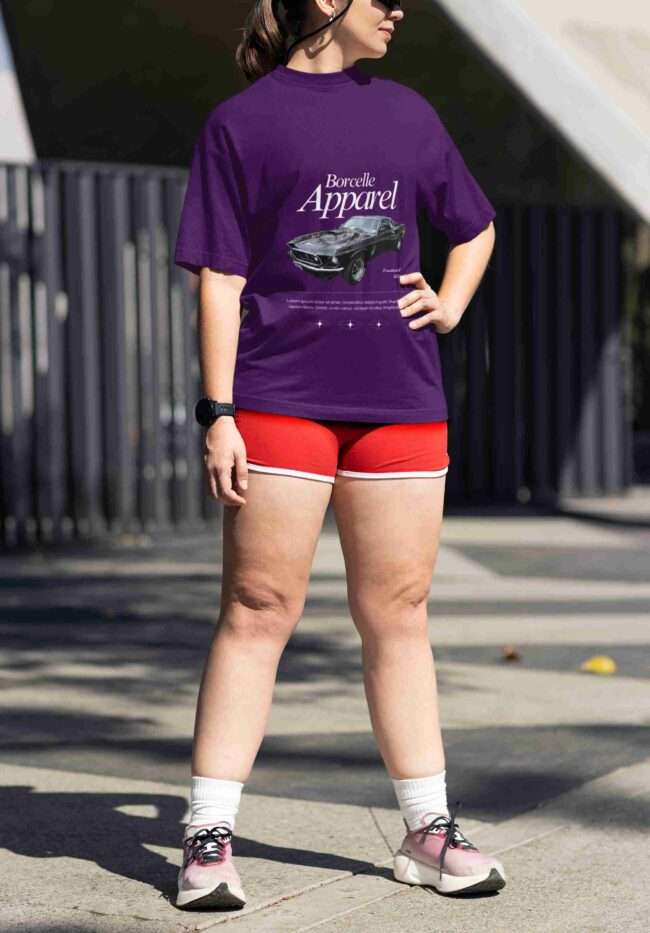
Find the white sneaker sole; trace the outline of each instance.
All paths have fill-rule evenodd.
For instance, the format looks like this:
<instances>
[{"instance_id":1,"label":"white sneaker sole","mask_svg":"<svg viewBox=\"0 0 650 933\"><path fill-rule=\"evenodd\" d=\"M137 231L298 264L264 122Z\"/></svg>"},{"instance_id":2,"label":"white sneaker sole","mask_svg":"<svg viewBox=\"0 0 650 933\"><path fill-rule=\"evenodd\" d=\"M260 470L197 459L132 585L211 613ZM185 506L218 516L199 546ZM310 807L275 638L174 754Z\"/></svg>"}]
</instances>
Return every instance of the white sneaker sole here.
<instances>
[{"instance_id":1,"label":"white sneaker sole","mask_svg":"<svg viewBox=\"0 0 650 933\"><path fill-rule=\"evenodd\" d=\"M223 880L215 888L195 889L187 890L178 892L175 904L177 907L187 909L205 907L244 907L246 900L243 890L235 885L230 885Z\"/></svg>"},{"instance_id":2,"label":"white sneaker sole","mask_svg":"<svg viewBox=\"0 0 650 933\"><path fill-rule=\"evenodd\" d=\"M454 876L443 871L441 877L439 869L419 861L408 855L400 849L394 854L393 873L396 880L408 884L430 886L442 893L493 891L503 888L506 883L506 876L503 867L499 861L495 859L495 865L488 871L474 876Z\"/></svg>"}]
</instances>

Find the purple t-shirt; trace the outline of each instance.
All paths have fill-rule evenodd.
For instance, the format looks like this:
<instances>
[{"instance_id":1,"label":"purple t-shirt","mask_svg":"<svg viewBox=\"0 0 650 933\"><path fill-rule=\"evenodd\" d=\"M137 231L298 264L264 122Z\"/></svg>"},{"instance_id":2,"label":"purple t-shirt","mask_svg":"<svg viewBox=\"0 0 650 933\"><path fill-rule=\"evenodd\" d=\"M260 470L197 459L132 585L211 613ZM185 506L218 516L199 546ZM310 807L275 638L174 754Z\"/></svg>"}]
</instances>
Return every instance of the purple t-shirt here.
<instances>
[{"instance_id":1,"label":"purple t-shirt","mask_svg":"<svg viewBox=\"0 0 650 933\"><path fill-rule=\"evenodd\" d=\"M239 407L319 419L377 422L427 422L448 418L435 327L408 328L414 317L401 317L397 301L415 286L399 284L399 274L421 270L416 212L421 209L452 245L470 240L486 228L496 212L469 171L433 106L418 92L391 79L367 75L356 66L329 73L307 74L280 64L251 85L214 107L206 118L194 148L174 257L176 264L197 273L204 266L245 277L232 400Z\"/></svg>"}]
</instances>

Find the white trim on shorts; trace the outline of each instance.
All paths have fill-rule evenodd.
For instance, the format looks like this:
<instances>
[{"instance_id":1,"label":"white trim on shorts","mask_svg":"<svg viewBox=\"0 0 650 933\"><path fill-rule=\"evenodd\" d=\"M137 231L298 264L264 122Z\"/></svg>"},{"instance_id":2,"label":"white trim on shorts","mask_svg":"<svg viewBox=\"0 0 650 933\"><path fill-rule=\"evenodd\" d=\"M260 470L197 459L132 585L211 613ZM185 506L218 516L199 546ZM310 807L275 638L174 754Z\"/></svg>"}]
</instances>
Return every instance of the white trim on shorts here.
<instances>
[{"instance_id":1,"label":"white trim on shorts","mask_svg":"<svg viewBox=\"0 0 650 933\"><path fill-rule=\"evenodd\" d=\"M337 475L361 478L375 479L421 477L439 477L448 473L448 467L435 471L412 471L390 472L363 472L337 469ZM294 476L328 482L333 484L336 478L327 475L287 468L279 468L248 462L248 468L254 471L282 475Z\"/></svg>"},{"instance_id":2,"label":"white trim on shorts","mask_svg":"<svg viewBox=\"0 0 650 933\"><path fill-rule=\"evenodd\" d=\"M331 476L287 468L279 468L252 463L248 461L248 468L253 471L307 478L328 482L332 484L335 482L335 478Z\"/></svg>"},{"instance_id":3,"label":"white trim on shorts","mask_svg":"<svg viewBox=\"0 0 650 933\"><path fill-rule=\"evenodd\" d=\"M434 471L412 471L390 472L363 472L341 469L337 469L337 474L347 476L374 479L396 478L415 477L437 477L445 475L448 471L448 466L442 469Z\"/></svg>"}]
</instances>

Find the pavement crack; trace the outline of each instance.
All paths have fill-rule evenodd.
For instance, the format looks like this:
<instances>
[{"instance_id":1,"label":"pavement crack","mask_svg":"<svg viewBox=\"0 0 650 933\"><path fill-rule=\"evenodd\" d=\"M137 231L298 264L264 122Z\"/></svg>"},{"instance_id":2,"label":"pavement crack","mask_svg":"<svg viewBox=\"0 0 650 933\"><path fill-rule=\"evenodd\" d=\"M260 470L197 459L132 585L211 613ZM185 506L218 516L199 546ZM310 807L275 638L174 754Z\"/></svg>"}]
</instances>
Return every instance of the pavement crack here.
<instances>
[{"instance_id":1,"label":"pavement crack","mask_svg":"<svg viewBox=\"0 0 650 933\"><path fill-rule=\"evenodd\" d=\"M103 911L85 907L80 907L76 905L70 905L71 909L79 913L88 914L94 916L113 918L119 920L131 920L142 921L152 923L160 923L160 918L145 917L140 915L132 915Z\"/></svg>"},{"instance_id":2,"label":"pavement crack","mask_svg":"<svg viewBox=\"0 0 650 933\"><path fill-rule=\"evenodd\" d=\"M333 921L338 920L351 914L368 907L373 904L386 899L399 895L405 895L410 893L410 890L399 890L390 892L378 896L359 905L324 918L306 926L299 928L295 933L306 933L311 930L315 929Z\"/></svg>"},{"instance_id":3,"label":"pavement crack","mask_svg":"<svg viewBox=\"0 0 650 933\"><path fill-rule=\"evenodd\" d=\"M562 829L568 828L570 824L561 824L563 825L558 825L520 841L500 849L498 849L491 854L495 855L499 855L508 851L522 847L547 836L557 832Z\"/></svg>"},{"instance_id":4,"label":"pavement crack","mask_svg":"<svg viewBox=\"0 0 650 933\"><path fill-rule=\"evenodd\" d=\"M393 856L393 849L388 839L382 829L378 821L375 813L373 807L368 808L370 814L377 829L386 846L389 853Z\"/></svg>"}]
</instances>

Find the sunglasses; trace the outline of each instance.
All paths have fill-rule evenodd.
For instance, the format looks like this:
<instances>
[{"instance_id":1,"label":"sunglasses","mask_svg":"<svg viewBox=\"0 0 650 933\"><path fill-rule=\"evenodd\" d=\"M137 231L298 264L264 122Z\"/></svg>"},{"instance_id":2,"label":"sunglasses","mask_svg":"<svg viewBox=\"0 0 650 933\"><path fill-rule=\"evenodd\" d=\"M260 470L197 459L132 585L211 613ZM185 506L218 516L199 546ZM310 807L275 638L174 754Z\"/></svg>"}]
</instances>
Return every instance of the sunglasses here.
<instances>
[{"instance_id":1,"label":"sunglasses","mask_svg":"<svg viewBox=\"0 0 650 933\"><path fill-rule=\"evenodd\" d=\"M289 54L293 47L300 42L309 37L328 27L346 13L352 4L354 0L348 0L347 5L338 14L316 29L309 32L294 40L285 51L284 56L285 62L288 60ZM379 0L391 13L395 9L401 9L401 4L400 0Z\"/></svg>"}]
</instances>

